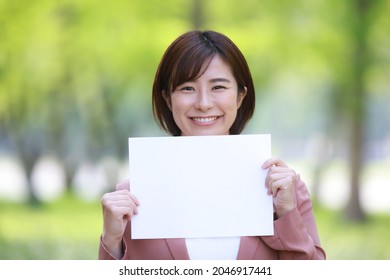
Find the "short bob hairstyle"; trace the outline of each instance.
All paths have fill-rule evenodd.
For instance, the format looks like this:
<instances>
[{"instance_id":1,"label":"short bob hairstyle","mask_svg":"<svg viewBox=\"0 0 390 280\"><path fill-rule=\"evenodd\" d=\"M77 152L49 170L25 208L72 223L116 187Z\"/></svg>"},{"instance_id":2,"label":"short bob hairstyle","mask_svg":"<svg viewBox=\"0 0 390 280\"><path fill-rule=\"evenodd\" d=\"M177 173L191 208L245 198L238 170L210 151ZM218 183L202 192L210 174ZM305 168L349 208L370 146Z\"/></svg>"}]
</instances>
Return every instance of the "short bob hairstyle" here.
<instances>
[{"instance_id":1,"label":"short bob hairstyle","mask_svg":"<svg viewBox=\"0 0 390 280\"><path fill-rule=\"evenodd\" d=\"M252 116L255 108L255 92L252 77L247 63L243 55L236 45L226 36L220 33L213 31L200 31L196 30L187 32L180 36L168 47L163 56L157 69L153 85L152 96L153 114L156 121L162 129L174 136L181 136L181 131L175 122L171 111L164 96L168 98L176 88L178 86L186 82L195 80L202 75L201 71L204 64L209 63L215 55L219 55L230 67L238 85L238 95L246 86L247 92L237 113L237 117L230 129L229 134L240 134Z\"/></svg>"}]
</instances>

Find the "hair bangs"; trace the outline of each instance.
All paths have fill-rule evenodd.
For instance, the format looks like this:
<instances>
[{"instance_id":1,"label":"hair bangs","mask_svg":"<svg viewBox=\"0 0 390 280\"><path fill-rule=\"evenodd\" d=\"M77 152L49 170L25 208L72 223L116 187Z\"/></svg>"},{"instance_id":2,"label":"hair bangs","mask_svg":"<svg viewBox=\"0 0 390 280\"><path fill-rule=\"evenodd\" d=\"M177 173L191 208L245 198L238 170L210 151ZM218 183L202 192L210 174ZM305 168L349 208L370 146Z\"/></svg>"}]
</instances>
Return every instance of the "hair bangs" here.
<instances>
[{"instance_id":1,"label":"hair bangs","mask_svg":"<svg viewBox=\"0 0 390 280\"><path fill-rule=\"evenodd\" d=\"M206 44L202 43L191 48L182 55L178 60L172 71L171 80L169 83L170 92L172 92L180 85L186 82L193 81L197 79L207 70L208 66L212 59L217 53L216 48L211 48Z\"/></svg>"}]
</instances>

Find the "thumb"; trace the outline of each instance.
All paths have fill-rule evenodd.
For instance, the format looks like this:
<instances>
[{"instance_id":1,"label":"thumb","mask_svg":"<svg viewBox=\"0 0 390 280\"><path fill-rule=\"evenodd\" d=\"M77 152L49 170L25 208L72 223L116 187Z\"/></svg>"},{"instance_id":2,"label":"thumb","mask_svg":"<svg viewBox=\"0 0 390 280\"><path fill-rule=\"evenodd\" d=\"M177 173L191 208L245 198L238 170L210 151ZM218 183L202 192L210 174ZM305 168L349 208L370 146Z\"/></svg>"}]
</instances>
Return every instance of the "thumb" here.
<instances>
[{"instance_id":1,"label":"thumb","mask_svg":"<svg viewBox=\"0 0 390 280\"><path fill-rule=\"evenodd\" d=\"M262 165L262 168L266 169L270 167L276 165L274 166L287 167L286 163L284 161L277 157L273 157L269 159Z\"/></svg>"}]
</instances>

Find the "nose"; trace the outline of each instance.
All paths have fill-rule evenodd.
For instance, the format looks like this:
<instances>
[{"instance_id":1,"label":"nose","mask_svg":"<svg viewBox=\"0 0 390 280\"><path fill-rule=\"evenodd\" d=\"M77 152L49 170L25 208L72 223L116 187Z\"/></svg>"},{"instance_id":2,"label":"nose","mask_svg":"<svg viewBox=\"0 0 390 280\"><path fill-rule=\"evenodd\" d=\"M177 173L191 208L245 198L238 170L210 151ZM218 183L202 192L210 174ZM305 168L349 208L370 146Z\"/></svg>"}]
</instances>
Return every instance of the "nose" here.
<instances>
[{"instance_id":1,"label":"nose","mask_svg":"<svg viewBox=\"0 0 390 280\"><path fill-rule=\"evenodd\" d=\"M206 90L200 90L199 92L198 90L196 97L195 108L202 111L206 111L212 108L214 104L213 98L211 94Z\"/></svg>"}]
</instances>

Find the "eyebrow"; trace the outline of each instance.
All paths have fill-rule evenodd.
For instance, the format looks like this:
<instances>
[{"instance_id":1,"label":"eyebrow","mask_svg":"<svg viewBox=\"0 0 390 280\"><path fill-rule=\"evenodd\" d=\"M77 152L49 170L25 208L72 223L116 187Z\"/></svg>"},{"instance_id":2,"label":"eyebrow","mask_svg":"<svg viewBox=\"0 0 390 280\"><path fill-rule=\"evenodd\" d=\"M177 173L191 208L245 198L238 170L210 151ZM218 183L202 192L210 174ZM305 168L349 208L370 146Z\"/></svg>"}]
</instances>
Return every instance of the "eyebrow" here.
<instances>
[{"instance_id":1,"label":"eyebrow","mask_svg":"<svg viewBox=\"0 0 390 280\"><path fill-rule=\"evenodd\" d=\"M231 81L229 79L225 78L214 78L209 80L210 83L223 82L231 83Z\"/></svg>"}]
</instances>

